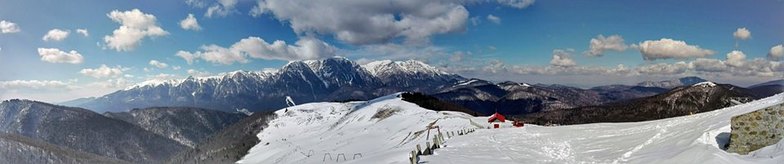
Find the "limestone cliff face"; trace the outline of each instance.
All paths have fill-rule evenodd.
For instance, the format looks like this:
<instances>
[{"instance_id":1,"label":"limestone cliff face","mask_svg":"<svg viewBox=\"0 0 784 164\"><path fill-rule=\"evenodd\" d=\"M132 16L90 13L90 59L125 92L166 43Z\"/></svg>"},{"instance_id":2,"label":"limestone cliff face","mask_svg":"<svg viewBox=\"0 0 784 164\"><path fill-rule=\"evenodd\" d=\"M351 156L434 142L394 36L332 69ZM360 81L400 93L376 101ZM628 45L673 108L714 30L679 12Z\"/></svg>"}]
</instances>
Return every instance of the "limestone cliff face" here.
<instances>
[{"instance_id":1,"label":"limestone cliff face","mask_svg":"<svg viewBox=\"0 0 784 164\"><path fill-rule=\"evenodd\" d=\"M731 132L729 146L727 151L745 155L752 151L777 143L784 137L784 104L780 104L745 114L733 117L731 121Z\"/></svg>"}]
</instances>

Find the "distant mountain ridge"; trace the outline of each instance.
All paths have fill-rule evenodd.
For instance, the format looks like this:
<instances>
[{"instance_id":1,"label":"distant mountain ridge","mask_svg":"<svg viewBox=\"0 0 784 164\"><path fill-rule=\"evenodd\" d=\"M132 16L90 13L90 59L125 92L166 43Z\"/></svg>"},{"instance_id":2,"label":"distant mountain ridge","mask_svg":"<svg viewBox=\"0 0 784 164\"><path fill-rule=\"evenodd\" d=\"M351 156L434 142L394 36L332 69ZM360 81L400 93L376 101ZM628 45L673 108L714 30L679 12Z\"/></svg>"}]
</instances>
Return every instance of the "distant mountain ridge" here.
<instances>
[{"instance_id":1,"label":"distant mountain ridge","mask_svg":"<svg viewBox=\"0 0 784 164\"><path fill-rule=\"evenodd\" d=\"M148 82L92 99L78 99L79 103L73 101L64 103L100 112L113 111L111 112L125 111L135 108L141 108L159 106L186 106L221 110L229 112L241 109L247 109L251 111L261 111L277 109L287 106L284 101L285 96L292 97L297 103L358 99L367 99L404 90L414 90L422 92L432 92L436 87L464 79L458 75L446 73L424 63L412 60L399 62L385 61L377 62L361 65L342 57L334 57L321 60L292 61L276 71L259 72L237 71L228 73L222 76L199 78L190 77L186 79L157 82Z\"/></svg>"},{"instance_id":2,"label":"distant mountain ridge","mask_svg":"<svg viewBox=\"0 0 784 164\"><path fill-rule=\"evenodd\" d=\"M233 124L246 117L244 114L236 113L228 113L219 111L189 107L151 107L153 108L136 109L126 112L118 112L114 113L110 112L105 113L102 115L112 118L125 121L131 123L151 132L174 140L184 145L192 148L211 135L219 131L228 126Z\"/></svg>"},{"instance_id":3,"label":"distant mountain ridge","mask_svg":"<svg viewBox=\"0 0 784 164\"><path fill-rule=\"evenodd\" d=\"M67 148L51 144L16 134L0 133L0 159L0 163L14 164L33 163L107 163L120 164L131 163L129 162L105 157L90 153L82 152Z\"/></svg>"},{"instance_id":4,"label":"distant mountain ridge","mask_svg":"<svg viewBox=\"0 0 784 164\"><path fill-rule=\"evenodd\" d=\"M686 77L675 79L659 81L646 81L638 83L637 86L650 87L656 87L670 89L682 86L687 86L695 84L702 82L706 82L707 80L694 76L689 76L687 77Z\"/></svg>"},{"instance_id":5,"label":"distant mountain ridge","mask_svg":"<svg viewBox=\"0 0 784 164\"><path fill-rule=\"evenodd\" d=\"M109 118L86 109L54 105L30 100L8 100L0 103L0 132L15 134L71 149L127 161L139 163L153 163L167 159L187 147L165 137L152 133L132 124L122 121Z\"/></svg>"},{"instance_id":6,"label":"distant mountain ridge","mask_svg":"<svg viewBox=\"0 0 784 164\"><path fill-rule=\"evenodd\" d=\"M524 116L521 118L527 122L544 125L551 124L580 124L602 122L627 122L644 121L660 119L680 116L710 111L726 107L733 106L735 102L743 103L762 98L751 90L728 84L718 84L711 82L702 82L687 86L683 86L677 87L665 93L654 96L634 99L599 105L589 106L536 113Z\"/></svg>"},{"instance_id":7,"label":"distant mountain ridge","mask_svg":"<svg viewBox=\"0 0 784 164\"><path fill-rule=\"evenodd\" d=\"M631 86L619 85L597 87L589 89L584 89L560 85L549 85L539 84L533 85L508 81L499 83L494 83L489 81L478 79L467 79L440 88L433 96L445 101L447 101L467 107L477 112L481 115L489 115L493 113L498 112L509 115L517 115L586 106L656 95L667 91L667 89L652 87Z\"/></svg>"}]
</instances>

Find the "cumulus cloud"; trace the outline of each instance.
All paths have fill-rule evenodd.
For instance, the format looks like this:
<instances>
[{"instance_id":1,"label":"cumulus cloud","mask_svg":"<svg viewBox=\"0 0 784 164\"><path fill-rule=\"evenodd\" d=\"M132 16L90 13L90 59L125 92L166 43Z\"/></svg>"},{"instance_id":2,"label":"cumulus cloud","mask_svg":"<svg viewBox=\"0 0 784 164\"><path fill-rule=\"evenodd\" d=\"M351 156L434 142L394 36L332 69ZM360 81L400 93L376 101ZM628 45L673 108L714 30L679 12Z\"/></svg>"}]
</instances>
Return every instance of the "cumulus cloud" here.
<instances>
[{"instance_id":1,"label":"cumulus cloud","mask_svg":"<svg viewBox=\"0 0 784 164\"><path fill-rule=\"evenodd\" d=\"M732 51L726 55L727 59L726 60L726 64L730 66L737 67L742 67L745 63L746 59L746 55L743 52L739 51Z\"/></svg>"},{"instance_id":2,"label":"cumulus cloud","mask_svg":"<svg viewBox=\"0 0 784 164\"><path fill-rule=\"evenodd\" d=\"M728 68L725 62L717 59L699 58L690 63L690 68L694 69L695 71L702 72L724 72L729 70L729 66Z\"/></svg>"},{"instance_id":3,"label":"cumulus cloud","mask_svg":"<svg viewBox=\"0 0 784 164\"><path fill-rule=\"evenodd\" d=\"M201 51L192 52L182 51L177 52L176 56L183 58L190 64L197 59L201 59L210 62L220 64L229 65L236 62L241 63L248 63L247 57L259 59L274 60L292 60L315 59L325 57L334 56L336 52L336 48L320 40L313 38L301 38L293 45L288 45L285 41L277 40L271 43L267 42L259 37L248 37L237 42L228 48L215 45L206 45L201 47Z\"/></svg>"},{"instance_id":4,"label":"cumulus cloud","mask_svg":"<svg viewBox=\"0 0 784 164\"><path fill-rule=\"evenodd\" d=\"M48 31L46 35L42 37L42 40L47 41L61 41L68 37L70 32L66 30L57 29L53 29L49 31Z\"/></svg>"},{"instance_id":5,"label":"cumulus cloud","mask_svg":"<svg viewBox=\"0 0 784 164\"><path fill-rule=\"evenodd\" d=\"M777 61L781 60L784 56L784 45L780 44L775 46L774 46L770 48L770 50L768 54L768 58L771 60Z\"/></svg>"},{"instance_id":6,"label":"cumulus cloud","mask_svg":"<svg viewBox=\"0 0 784 164\"><path fill-rule=\"evenodd\" d=\"M0 81L0 89L42 89L63 88L69 88L72 82L68 82L52 80L14 80L12 81Z\"/></svg>"},{"instance_id":7,"label":"cumulus cloud","mask_svg":"<svg viewBox=\"0 0 784 164\"><path fill-rule=\"evenodd\" d=\"M203 8L207 6L207 4L206 0L186 0L185 3L189 6L196 8Z\"/></svg>"},{"instance_id":8,"label":"cumulus cloud","mask_svg":"<svg viewBox=\"0 0 784 164\"><path fill-rule=\"evenodd\" d=\"M104 64L102 64L99 68L91 69L83 69L79 72L85 76L89 76L91 77L101 79L99 78L114 77L119 77L124 74L122 73L130 69L126 68L125 68L121 66L109 67Z\"/></svg>"},{"instance_id":9,"label":"cumulus cloud","mask_svg":"<svg viewBox=\"0 0 784 164\"><path fill-rule=\"evenodd\" d=\"M681 61L673 64L665 63L661 63L638 66L635 70L641 74L656 75L670 75L681 74L687 71L689 65L685 62Z\"/></svg>"},{"instance_id":10,"label":"cumulus cloud","mask_svg":"<svg viewBox=\"0 0 784 164\"><path fill-rule=\"evenodd\" d=\"M194 54L186 51L179 50L175 55L175 56L183 58L189 64L193 64L193 63L197 58L198 57Z\"/></svg>"},{"instance_id":11,"label":"cumulus cloud","mask_svg":"<svg viewBox=\"0 0 784 164\"><path fill-rule=\"evenodd\" d=\"M104 41L109 48L119 51L128 51L132 50L141 43L141 40L146 37L152 37L169 35L167 34L169 33L157 25L156 18L154 15L144 13L138 9L134 9L129 11L122 11L114 10L106 15L114 21L121 24L121 26L113 31L112 35L104 36Z\"/></svg>"},{"instance_id":12,"label":"cumulus cloud","mask_svg":"<svg viewBox=\"0 0 784 164\"><path fill-rule=\"evenodd\" d=\"M341 0L298 1L282 0L259 0L257 4L252 11L251 15L258 16L262 14L270 14L279 20L289 23L291 28L299 35L304 35L314 33L318 34L331 35L338 40L357 45L368 44L386 43L398 38L402 38L409 43L417 43L428 42L432 35L464 31L469 12L462 4L465 1L363 1Z\"/></svg>"},{"instance_id":13,"label":"cumulus cloud","mask_svg":"<svg viewBox=\"0 0 784 164\"><path fill-rule=\"evenodd\" d=\"M167 74L161 73L160 74L154 75L147 75L147 81L145 82L160 82L164 81L175 80L180 79L180 77L176 75L171 74ZM145 83L144 81L143 83Z\"/></svg>"},{"instance_id":14,"label":"cumulus cloud","mask_svg":"<svg viewBox=\"0 0 784 164\"><path fill-rule=\"evenodd\" d=\"M205 14L206 17L221 16L226 16L232 12L236 12L235 7L238 1L236 0L218 0L218 3L217 3L212 6L210 6Z\"/></svg>"},{"instance_id":15,"label":"cumulus cloud","mask_svg":"<svg viewBox=\"0 0 784 164\"><path fill-rule=\"evenodd\" d=\"M193 14L188 14L188 16L184 19L179 22L180 27L186 30L190 30L197 31L201 30L201 27L196 19Z\"/></svg>"},{"instance_id":16,"label":"cumulus cloud","mask_svg":"<svg viewBox=\"0 0 784 164\"><path fill-rule=\"evenodd\" d=\"M204 77L211 76L212 74L208 72L204 71L200 71L192 69L188 69L187 72L190 76L197 77Z\"/></svg>"},{"instance_id":17,"label":"cumulus cloud","mask_svg":"<svg viewBox=\"0 0 784 164\"><path fill-rule=\"evenodd\" d=\"M742 40L746 40L750 38L751 38L751 33L747 28L743 27L744 28L738 28L733 34L734 38L737 39Z\"/></svg>"},{"instance_id":18,"label":"cumulus cloud","mask_svg":"<svg viewBox=\"0 0 784 164\"><path fill-rule=\"evenodd\" d=\"M624 39L619 35L611 35L608 37L602 36L604 35L599 35L595 38L592 38L590 41L589 49L585 54L589 56L602 56L604 52L609 51L625 51L628 46L624 43Z\"/></svg>"},{"instance_id":19,"label":"cumulus cloud","mask_svg":"<svg viewBox=\"0 0 784 164\"><path fill-rule=\"evenodd\" d=\"M76 32L86 37L90 35L89 34L88 30L84 29L77 29Z\"/></svg>"},{"instance_id":20,"label":"cumulus cloud","mask_svg":"<svg viewBox=\"0 0 784 164\"><path fill-rule=\"evenodd\" d=\"M554 66L565 67L569 67L577 65L575 61L570 58L571 54L575 51L571 49L563 50L559 49L555 49L554 51L553 49L552 59L550 63L550 64Z\"/></svg>"},{"instance_id":21,"label":"cumulus cloud","mask_svg":"<svg viewBox=\"0 0 784 164\"><path fill-rule=\"evenodd\" d=\"M491 14L487 16L488 21L489 21L496 24L500 24L501 22L501 18L498 17Z\"/></svg>"},{"instance_id":22,"label":"cumulus cloud","mask_svg":"<svg viewBox=\"0 0 784 164\"><path fill-rule=\"evenodd\" d=\"M644 60L671 59L679 59L696 58L705 57L714 54L715 52L707 49L703 49L698 46L694 45L688 45L686 42L667 38L663 38L659 40L648 40L638 44L639 45L634 46L639 49L642 55Z\"/></svg>"},{"instance_id":23,"label":"cumulus cloud","mask_svg":"<svg viewBox=\"0 0 784 164\"><path fill-rule=\"evenodd\" d=\"M37 50L39 55L41 58L41 60L46 62L53 63L60 63L79 64L83 62L83 57L81 54L74 50L68 51L70 52L65 52L55 48L38 48Z\"/></svg>"},{"instance_id":24,"label":"cumulus cloud","mask_svg":"<svg viewBox=\"0 0 784 164\"><path fill-rule=\"evenodd\" d=\"M167 68L168 66L168 64L155 60L150 60L148 64L152 66L156 67L160 69Z\"/></svg>"},{"instance_id":25,"label":"cumulus cloud","mask_svg":"<svg viewBox=\"0 0 784 164\"><path fill-rule=\"evenodd\" d=\"M16 33L21 31L21 30L17 24L9 21L4 20L0 20L0 33L4 33L2 34L9 33Z\"/></svg>"},{"instance_id":26,"label":"cumulus cloud","mask_svg":"<svg viewBox=\"0 0 784 164\"><path fill-rule=\"evenodd\" d=\"M512 7L520 9L522 9L526 8L531 5L536 1L534 0L498 0L498 3Z\"/></svg>"}]
</instances>

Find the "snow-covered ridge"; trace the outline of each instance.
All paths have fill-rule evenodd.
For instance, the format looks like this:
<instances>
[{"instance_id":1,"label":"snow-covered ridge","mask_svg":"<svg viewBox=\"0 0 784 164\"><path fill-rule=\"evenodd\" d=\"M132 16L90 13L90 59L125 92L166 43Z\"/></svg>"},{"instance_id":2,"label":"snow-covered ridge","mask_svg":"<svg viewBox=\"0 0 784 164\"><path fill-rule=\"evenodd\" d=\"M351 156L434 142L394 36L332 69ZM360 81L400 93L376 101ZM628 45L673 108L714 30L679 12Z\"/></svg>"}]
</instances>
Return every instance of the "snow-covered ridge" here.
<instances>
[{"instance_id":1,"label":"snow-covered ridge","mask_svg":"<svg viewBox=\"0 0 784 164\"><path fill-rule=\"evenodd\" d=\"M473 117L464 113L454 112L438 112L422 108L414 104L401 100L398 93L363 102L337 103L311 103L299 105L279 110L274 113L279 116L274 120L270 121L267 128L257 135L262 142L252 148L246 156L239 163L323 163L323 158L333 162L339 154L344 154L348 163L406 163L409 153L418 144L423 144L427 141L432 141L432 135L437 133L438 129L431 129L428 136L427 125L439 126L441 131L453 131L462 129L475 128ZM354 154L361 154L361 157L354 158ZM340 162L344 162L344 158L340 158Z\"/></svg>"},{"instance_id":2,"label":"snow-covered ridge","mask_svg":"<svg viewBox=\"0 0 784 164\"><path fill-rule=\"evenodd\" d=\"M439 75L449 75L449 74L425 63L417 60L398 61L385 60L377 61L368 63L361 66L375 76L379 76L380 74L384 74L398 72L417 73L421 73Z\"/></svg>"},{"instance_id":3,"label":"snow-covered ridge","mask_svg":"<svg viewBox=\"0 0 784 164\"><path fill-rule=\"evenodd\" d=\"M462 86L471 84L475 82L477 82L480 80L476 79L471 79L471 80L460 82L455 86Z\"/></svg>"},{"instance_id":4,"label":"snow-covered ridge","mask_svg":"<svg viewBox=\"0 0 784 164\"><path fill-rule=\"evenodd\" d=\"M706 82L702 82L694 84L693 86L697 86L710 87L715 87L717 84L714 83L709 81L704 81Z\"/></svg>"},{"instance_id":5,"label":"snow-covered ridge","mask_svg":"<svg viewBox=\"0 0 784 164\"><path fill-rule=\"evenodd\" d=\"M373 62L363 65L358 65L360 70L356 71L363 72L365 71L372 76L378 76L378 73L391 74L395 73L412 74L420 73L431 74L434 76L443 75L451 75L451 74L441 71L435 67L426 64L420 61L415 60L399 61L383 60ZM190 76L185 79L169 79L165 80L155 79L148 80L125 88L124 90L129 90L137 88L154 87L163 85L178 86L185 81L189 80L201 82L203 83L209 81L221 81L241 76L254 77L261 78L259 79L267 78L280 73L281 69L276 69L274 70L248 71L241 70L219 73L218 75L205 77L194 77ZM320 72L325 66L325 61L330 60L344 62L355 65L354 62L344 57L336 56L331 58L320 60L312 60L290 61L281 68L285 68L302 69L300 68L293 68L291 64L302 64L308 68L315 72ZM330 76L329 72L322 74L323 76Z\"/></svg>"},{"instance_id":6,"label":"snow-covered ridge","mask_svg":"<svg viewBox=\"0 0 784 164\"><path fill-rule=\"evenodd\" d=\"M188 81L192 81L200 83L205 83L209 81L217 81L219 82L224 80L231 79L243 76L250 77L255 77L261 79L267 78L274 74L278 74L277 70L273 71L268 70L258 71L250 71L238 70L236 71L226 72L213 76L200 77L196 77L190 76L185 79L165 79L167 80L153 79L149 80L127 87L123 90L130 90L138 88L156 87L161 85L180 86L183 82Z\"/></svg>"}]
</instances>

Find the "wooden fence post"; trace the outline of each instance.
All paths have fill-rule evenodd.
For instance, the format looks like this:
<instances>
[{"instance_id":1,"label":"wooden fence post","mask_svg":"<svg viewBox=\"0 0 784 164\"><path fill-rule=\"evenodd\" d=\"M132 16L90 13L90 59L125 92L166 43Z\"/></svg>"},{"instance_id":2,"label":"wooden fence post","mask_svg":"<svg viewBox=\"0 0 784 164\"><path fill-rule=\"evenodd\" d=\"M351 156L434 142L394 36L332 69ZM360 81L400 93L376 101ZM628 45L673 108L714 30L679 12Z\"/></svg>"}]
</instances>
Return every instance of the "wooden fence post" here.
<instances>
[{"instance_id":1,"label":"wooden fence post","mask_svg":"<svg viewBox=\"0 0 784 164\"><path fill-rule=\"evenodd\" d=\"M426 146L425 151L423 154L424 155L430 155L432 154L431 150L432 151L430 147L430 142L428 142L430 141L426 142Z\"/></svg>"}]
</instances>

